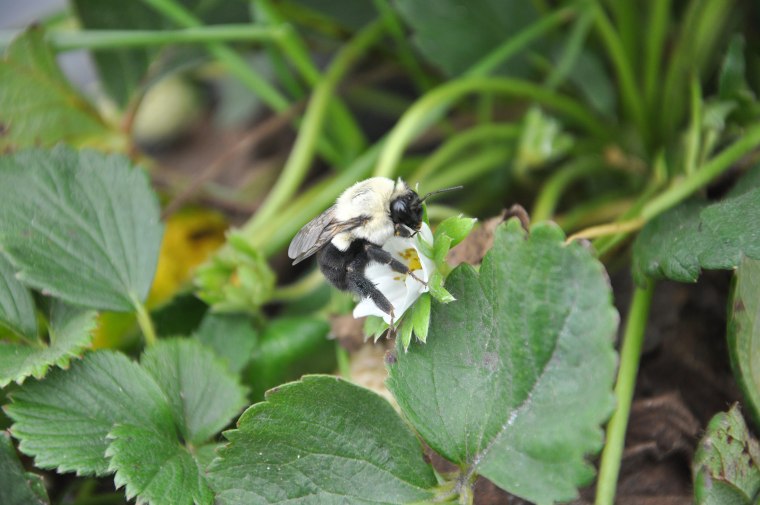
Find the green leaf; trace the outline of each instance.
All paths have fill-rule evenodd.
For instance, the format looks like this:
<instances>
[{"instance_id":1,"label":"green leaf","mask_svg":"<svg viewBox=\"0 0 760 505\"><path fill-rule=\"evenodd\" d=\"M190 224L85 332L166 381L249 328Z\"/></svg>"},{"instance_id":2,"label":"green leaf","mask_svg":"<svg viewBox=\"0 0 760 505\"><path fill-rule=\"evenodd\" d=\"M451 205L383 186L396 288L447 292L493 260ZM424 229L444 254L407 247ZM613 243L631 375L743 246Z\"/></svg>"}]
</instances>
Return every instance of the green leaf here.
<instances>
[{"instance_id":1,"label":"green leaf","mask_svg":"<svg viewBox=\"0 0 760 505\"><path fill-rule=\"evenodd\" d=\"M195 283L198 289L197 295L218 312L254 312L270 299L275 285L276 277L263 254L249 244L245 237L238 233L230 233L228 237L228 246L212 257L209 262L200 266L196 271Z\"/></svg>"},{"instance_id":2,"label":"green leaf","mask_svg":"<svg viewBox=\"0 0 760 505\"><path fill-rule=\"evenodd\" d=\"M562 156L571 148L574 142L571 136L563 132L562 125L558 120L543 112L539 106L534 105L526 113L523 121L522 130L518 144L514 162L514 168L521 177L525 177L530 170L544 166Z\"/></svg>"},{"instance_id":3,"label":"green leaf","mask_svg":"<svg viewBox=\"0 0 760 505\"><path fill-rule=\"evenodd\" d=\"M92 340L92 334L96 325L95 312L67 305L59 301L52 301L49 325L49 344L36 340L32 343L8 343L0 342L0 388L12 381L21 384L29 376L43 378L51 365L63 368L68 367L71 359L80 357L89 346Z\"/></svg>"},{"instance_id":4,"label":"green leaf","mask_svg":"<svg viewBox=\"0 0 760 505\"><path fill-rule=\"evenodd\" d=\"M38 28L32 28L13 41L0 64L0 151L36 146L51 146L62 141L74 144L81 144L108 133L108 129L95 109L72 88L57 65L54 52L45 44L43 31Z\"/></svg>"},{"instance_id":5,"label":"green leaf","mask_svg":"<svg viewBox=\"0 0 760 505\"><path fill-rule=\"evenodd\" d=\"M419 340L424 343L426 341L429 329L429 325L431 306L431 296L427 293L423 293L414 304L411 316L413 324L414 333Z\"/></svg>"},{"instance_id":6,"label":"green leaf","mask_svg":"<svg viewBox=\"0 0 760 505\"><path fill-rule=\"evenodd\" d=\"M19 280L30 286L74 304L104 310L131 311L136 300L144 300L150 287L156 266L163 228L159 220L158 202L143 171L133 165L123 156L107 155L94 151L77 151L59 145L52 150L30 149L11 156L0 157L0 187L15 189L5 192L0 202L0 245L18 271Z\"/></svg>"},{"instance_id":7,"label":"green leaf","mask_svg":"<svg viewBox=\"0 0 760 505\"><path fill-rule=\"evenodd\" d=\"M208 313L204 318L194 337L202 343L215 351L217 355L223 359L231 371L240 373L249 361L258 342L258 335L248 316L237 314L222 314Z\"/></svg>"},{"instance_id":8,"label":"green leaf","mask_svg":"<svg viewBox=\"0 0 760 505\"><path fill-rule=\"evenodd\" d=\"M729 313L727 334L732 367L750 410L756 423L760 426L760 369L756 366L760 361L760 261L743 258L736 271Z\"/></svg>"},{"instance_id":9,"label":"green leaf","mask_svg":"<svg viewBox=\"0 0 760 505\"><path fill-rule=\"evenodd\" d=\"M760 447L755 439L751 437L738 406L734 405L729 412L716 414L711 420L695 454L693 465L695 504L700 505L754 505L760 492Z\"/></svg>"},{"instance_id":10,"label":"green leaf","mask_svg":"<svg viewBox=\"0 0 760 505\"><path fill-rule=\"evenodd\" d=\"M409 503L431 498L430 488L437 485L432 469L424 460L421 446L413 433L386 401L374 393L334 377L322 376L306 376L301 381L284 385L269 392L266 401L252 406L239 418L238 429L225 432L230 443L219 451L219 457L208 470L211 483L217 494L218 503L225 505L244 505L274 503L335 505L348 503L357 504L383 503L388 504Z\"/></svg>"},{"instance_id":11,"label":"green leaf","mask_svg":"<svg viewBox=\"0 0 760 505\"><path fill-rule=\"evenodd\" d=\"M116 488L124 486L128 500L138 496L138 503L185 505L213 505L214 497L203 474L203 470L191 454L175 440L149 427L126 425L117 425L108 435L111 442L105 455L110 458L110 470L115 472Z\"/></svg>"},{"instance_id":12,"label":"green leaf","mask_svg":"<svg viewBox=\"0 0 760 505\"><path fill-rule=\"evenodd\" d=\"M248 366L244 374L252 391L251 395L252 399L262 399L267 390L285 382L294 380L307 373L325 373L335 371L336 363L335 343L326 338L330 328L328 323L320 318L299 316L275 319L264 329Z\"/></svg>"},{"instance_id":13,"label":"green leaf","mask_svg":"<svg viewBox=\"0 0 760 505\"><path fill-rule=\"evenodd\" d=\"M432 297L441 303L449 303L455 301L455 297L450 294L443 286L444 279L440 272L435 271L431 276L428 282L429 291Z\"/></svg>"},{"instance_id":14,"label":"green leaf","mask_svg":"<svg viewBox=\"0 0 760 505\"><path fill-rule=\"evenodd\" d=\"M464 471L484 475L501 488L538 504L569 500L577 496L576 488L591 481L594 469L584 458L602 448L601 425L613 408L612 391L616 361L613 343L618 321L604 267L579 243L565 245L562 230L550 223L538 223L528 237L516 218L496 230L494 246L484 259L479 274L470 265L461 265L448 276L446 284L458 301L447 305L433 303L427 344L415 346L407 353L399 352L395 363L390 364L387 384L407 418L432 448L449 460L464 467Z\"/></svg>"},{"instance_id":15,"label":"green leaf","mask_svg":"<svg viewBox=\"0 0 760 505\"><path fill-rule=\"evenodd\" d=\"M0 432L0 502L4 505L46 505L50 503L42 480L38 475L26 473L17 456L9 435L5 432Z\"/></svg>"},{"instance_id":16,"label":"green leaf","mask_svg":"<svg viewBox=\"0 0 760 505\"><path fill-rule=\"evenodd\" d=\"M425 0L396 0L395 6L413 31L413 40L424 57L451 76L460 74L469 69L472 64L488 54L505 41L535 20L538 16L532 3L519 0L439 0L432 2ZM504 64L502 70L511 74L524 72L526 68L525 60L518 58Z\"/></svg>"},{"instance_id":17,"label":"green leaf","mask_svg":"<svg viewBox=\"0 0 760 505\"><path fill-rule=\"evenodd\" d=\"M175 430L171 412L163 393L147 373L124 355L108 351L88 353L82 360L74 363L68 371L56 369L43 380L27 384L12 396L12 403L5 408L15 423L10 431L20 440L19 450L33 457L38 468L56 468L61 472L75 471L78 475L103 475L111 471L105 455L109 443L106 437L117 423L146 427L165 434L174 434ZM148 460L151 454L144 454Z\"/></svg>"},{"instance_id":18,"label":"green leaf","mask_svg":"<svg viewBox=\"0 0 760 505\"><path fill-rule=\"evenodd\" d=\"M7 328L21 338L29 340L37 340L37 324L34 304L31 294L16 277L15 271L6 258L0 253L0 327Z\"/></svg>"},{"instance_id":19,"label":"green leaf","mask_svg":"<svg viewBox=\"0 0 760 505\"><path fill-rule=\"evenodd\" d=\"M467 237L478 219L472 218L466 218L461 216L452 216L442 221L436 228L434 235L434 242L437 242L439 236L445 235L451 238L451 242L450 247L454 247Z\"/></svg>"},{"instance_id":20,"label":"green leaf","mask_svg":"<svg viewBox=\"0 0 760 505\"><path fill-rule=\"evenodd\" d=\"M445 261L447 255L452 246L452 238L446 234L442 234L435 240L435 244L433 250L433 254L432 258L434 262L438 265Z\"/></svg>"},{"instance_id":21,"label":"green leaf","mask_svg":"<svg viewBox=\"0 0 760 505\"><path fill-rule=\"evenodd\" d=\"M405 352L407 351L411 342L413 330L413 323L412 318L407 316L402 319L400 326L398 330L398 337Z\"/></svg>"},{"instance_id":22,"label":"green leaf","mask_svg":"<svg viewBox=\"0 0 760 505\"><path fill-rule=\"evenodd\" d=\"M240 386L236 376L232 375L213 351L194 340L177 338L160 341L146 350L141 360L142 367L153 377L166 396L183 439L194 445L200 445L216 434L230 422L246 404L245 389Z\"/></svg>"},{"instance_id":23,"label":"green leaf","mask_svg":"<svg viewBox=\"0 0 760 505\"><path fill-rule=\"evenodd\" d=\"M724 99L728 99L736 97L742 91L748 89L745 78L746 68L744 52L745 42L743 35L738 33L733 36L729 45L720 70L719 78L718 91L719 98Z\"/></svg>"},{"instance_id":24,"label":"green leaf","mask_svg":"<svg viewBox=\"0 0 760 505\"><path fill-rule=\"evenodd\" d=\"M737 266L743 255L760 260L760 227L754 226L760 219L760 189L758 185L760 169L759 164L739 181L730 194L722 201L710 204L699 200L688 201L662 214L648 223L636 239L633 249L633 273L639 283L646 282L646 277L665 278L683 282L695 282L702 269L731 269Z\"/></svg>"},{"instance_id":25,"label":"green leaf","mask_svg":"<svg viewBox=\"0 0 760 505\"><path fill-rule=\"evenodd\" d=\"M614 117L617 104L616 88L610 79L611 75L598 55L588 48L584 48L575 61L569 71L568 80L590 106L606 117ZM566 41L561 41L559 45L564 46ZM555 61L555 66L560 62Z\"/></svg>"}]
</instances>

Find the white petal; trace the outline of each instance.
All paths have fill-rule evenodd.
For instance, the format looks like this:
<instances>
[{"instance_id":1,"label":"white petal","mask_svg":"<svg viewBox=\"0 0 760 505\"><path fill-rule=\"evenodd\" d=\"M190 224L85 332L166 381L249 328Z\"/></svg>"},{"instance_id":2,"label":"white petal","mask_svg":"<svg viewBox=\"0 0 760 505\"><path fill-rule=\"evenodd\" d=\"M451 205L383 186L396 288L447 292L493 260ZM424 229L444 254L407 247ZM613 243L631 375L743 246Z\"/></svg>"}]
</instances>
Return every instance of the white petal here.
<instances>
[{"instance_id":1,"label":"white petal","mask_svg":"<svg viewBox=\"0 0 760 505\"><path fill-rule=\"evenodd\" d=\"M362 299L356 306L353 311L353 317L358 318L371 315L381 317L385 320L387 316L388 320L385 322L389 323L389 316L379 309L374 303L371 299Z\"/></svg>"},{"instance_id":2,"label":"white petal","mask_svg":"<svg viewBox=\"0 0 760 505\"><path fill-rule=\"evenodd\" d=\"M396 273L387 265L383 265L371 262L365 270L365 275L390 302L393 307L396 319L400 318L403 314L417 299L421 294L429 290L426 286L410 276ZM421 253L417 240L421 239L431 244L433 243L433 235L428 225L423 223L418 236L414 238L392 237L383 245L383 249L389 252L397 259L408 265L408 260L403 256L409 248L414 249L419 256L422 269L415 270L415 274L427 283L435 268L435 263ZM386 323L390 324L390 316L379 309L371 299L365 298L358 303L353 312L355 318L371 315L382 317Z\"/></svg>"}]
</instances>

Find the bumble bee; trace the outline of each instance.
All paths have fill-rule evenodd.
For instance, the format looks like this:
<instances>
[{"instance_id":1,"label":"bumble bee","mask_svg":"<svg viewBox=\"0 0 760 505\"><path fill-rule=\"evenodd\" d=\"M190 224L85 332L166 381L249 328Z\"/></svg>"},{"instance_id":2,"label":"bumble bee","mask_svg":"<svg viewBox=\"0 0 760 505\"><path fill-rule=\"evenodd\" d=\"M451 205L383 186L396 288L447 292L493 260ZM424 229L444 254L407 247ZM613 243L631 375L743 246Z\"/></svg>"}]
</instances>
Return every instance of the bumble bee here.
<instances>
[{"instance_id":1,"label":"bumble bee","mask_svg":"<svg viewBox=\"0 0 760 505\"><path fill-rule=\"evenodd\" d=\"M287 252L294 265L316 254L319 267L326 279L337 288L372 300L378 308L390 316L393 328L394 308L387 298L365 275L365 268L372 261L390 266L394 271L410 276L424 284L422 280L415 276L405 264L395 259L382 246L391 236L411 237L421 228L423 211L422 204L431 195L448 189L430 193L422 198L400 178L396 181L382 177L374 177L357 183L345 190L331 207L305 225L292 240Z\"/></svg>"}]
</instances>

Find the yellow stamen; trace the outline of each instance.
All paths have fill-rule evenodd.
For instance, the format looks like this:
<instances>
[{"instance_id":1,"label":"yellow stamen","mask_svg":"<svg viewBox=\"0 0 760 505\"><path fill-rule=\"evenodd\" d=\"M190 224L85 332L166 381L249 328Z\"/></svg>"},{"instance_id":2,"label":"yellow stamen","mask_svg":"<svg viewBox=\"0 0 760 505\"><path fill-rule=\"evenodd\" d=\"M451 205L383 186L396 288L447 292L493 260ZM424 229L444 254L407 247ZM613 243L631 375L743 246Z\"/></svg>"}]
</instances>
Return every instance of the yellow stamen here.
<instances>
[{"instance_id":1,"label":"yellow stamen","mask_svg":"<svg viewBox=\"0 0 760 505\"><path fill-rule=\"evenodd\" d=\"M417 252L414 248L408 248L399 254L406 262L408 267L411 271L420 270L422 269L421 261Z\"/></svg>"}]
</instances>

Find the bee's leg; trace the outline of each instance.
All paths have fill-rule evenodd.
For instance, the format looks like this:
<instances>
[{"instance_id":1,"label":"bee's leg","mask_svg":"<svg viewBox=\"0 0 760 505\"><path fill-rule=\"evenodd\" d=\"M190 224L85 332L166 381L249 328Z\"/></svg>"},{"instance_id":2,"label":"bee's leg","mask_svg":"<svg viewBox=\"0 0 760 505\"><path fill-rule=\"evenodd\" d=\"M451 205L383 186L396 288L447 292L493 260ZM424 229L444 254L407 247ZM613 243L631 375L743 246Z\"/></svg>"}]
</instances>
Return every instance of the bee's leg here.
<instances>
[{"instance_id":1,"label":"bee's leg","mask_svg":"<svg viewBox=\"0 0 760 505\"><path fill-rule=\"evenodd\" d=\"M376 286L364 276L362 272L349 265L347 269L346 278L348 289L352 292L357 294L363 298L368 298L372 300L378 308L390 316L390 324L391 334L395 336L395 326L394 328L395 316L394 309L392 304L382 292L378 290Z\"/></svg>"},{"instance_id":2,"label":"bee's leg","mask_svg":"<svg viewBox=\"0 0 760 505\"><path fill-rule=\"evenodd\" d=\"M414 236L414 235L407 226L406 226L402 224L396 224L394 227L394 235L397 236L404 238L408 238Z\"/></svg>"},{"instance_id":3,"label":"bee's leg","mask_svg":"<svg viewBox=\"0 0 760 505\"><path fill-rule=\"evenodd\" d=\"M387 251L378 246L368 243L365 248L370 259L378 263L389 265L391 269L396 272L408 275L427 287L427 283L418 277L409 269L407 265L396 259Z\"/></svg>"}]
</instances>

